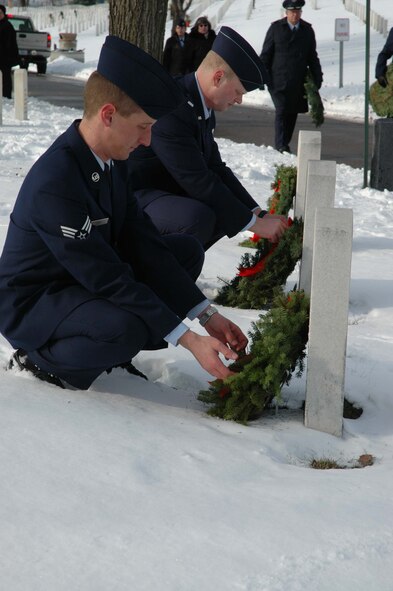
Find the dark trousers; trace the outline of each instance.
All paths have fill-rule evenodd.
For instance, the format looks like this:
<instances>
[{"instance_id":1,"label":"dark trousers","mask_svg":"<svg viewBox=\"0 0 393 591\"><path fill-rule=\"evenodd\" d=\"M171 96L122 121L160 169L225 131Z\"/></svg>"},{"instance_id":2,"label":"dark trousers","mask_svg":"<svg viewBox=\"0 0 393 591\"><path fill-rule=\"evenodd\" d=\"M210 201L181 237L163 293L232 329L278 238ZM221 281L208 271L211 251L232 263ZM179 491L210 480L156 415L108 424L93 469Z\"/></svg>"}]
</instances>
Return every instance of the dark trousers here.
<instances>
[{"instance_id":1,"label":"dark trousers","mask_svg":"<svg viewBox=\"0 0 393 591\"><path fill-rule=\"evenodd\" d=\"M3 91L2 93L3 97L8 98L12 98L12 83L11 68L9 67L3 66L1 67L2 77Z\"/></svg>"},{"instance_id":2,"label":"dark trousers","mask_svg":"<svg viewBox=\"0 0 393 591\"><path fill-rule=\"evenodd\" d=\"M76 308L65 318L59 324L48 342L38 350L28 352L29 359L42 369L57 376L78 389L87 389L96 378L107 369L130 360L141 350L162 348L166 346L165 340L159 345L149 342L149 335L146 325L138 316L117 307L109 301L102 299L94 299L83 303ZM179 263L195 282L202 268L204 258L203 251L197 241L185 236L169 236L164 239Z\"/></svg>"},{"instance_id":3,"label":"dark trousers","mask_svg":"<svg viewBox=\"0 0 393 591\"><path fill-rule=\"evenodd\" d=\"M166 235L174 233L185 234L193 236L201 243L205 251L217 241L224 236L224 232L220 230L215 212L210 207L199 201L188 197L171 194L158 189L156 190L140 190L134 191L144 210L149 216L162 235Z\"/></svg>"},{"instance_id":4,"label":"dark trousers","mask_svg":"<svg viewBox=\"0 0 393 591\"><path fill-rule=\"evenodd\" d=\"M290 148L289 147L292 138L296 123L298 114L296 113L288 113L282 108L276 108L275 117L275 146L277 150Z\"/></svg>"}]
</instances>

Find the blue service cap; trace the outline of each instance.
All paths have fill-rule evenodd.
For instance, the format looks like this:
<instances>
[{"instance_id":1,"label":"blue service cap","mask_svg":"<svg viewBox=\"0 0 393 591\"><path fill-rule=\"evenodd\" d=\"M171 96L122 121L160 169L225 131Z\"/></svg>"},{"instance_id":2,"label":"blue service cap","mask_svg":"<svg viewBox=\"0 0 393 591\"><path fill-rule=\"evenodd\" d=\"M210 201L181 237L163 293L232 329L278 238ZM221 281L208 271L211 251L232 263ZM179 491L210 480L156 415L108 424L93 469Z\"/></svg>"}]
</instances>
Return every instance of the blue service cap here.
<instances>
[{"instance_id":1,"label":"blue service cap","mask_svg":"<svg viewBox=\"0 0 393 591\"><path fill-rule=\"evenodd\" d=\"M265 67L261 60L249 43L243 37L230 27L222 26L212 46L212 50L221 56L237 75L247 92L257 89L263 89L265 83L269 84L269 76Z\"/></svg>"},{"instance_id":2,"label":"blue service cap","mask_svg":"<svg viewBox=\"0 0 393 591\"><path fill-rule=\"evenodd\" d=\"M97 69L100 74L117 86L139 105L150 117L157 119L176 109L186 99L176 83L159 62L140 48L116 36L108 35L101 50L98 62Z\"/></svg>"},{"instance_id":3,"label":"blue service cap","mask_svg":"<svg viewBox=\"0 0 393 591\"><path fill-rule=\"evenodd\" d=\"M284 0L283 4L282 4L284 9L289 10L301 10L305 4L305 0Z\"/></svg>"}]
</instances>

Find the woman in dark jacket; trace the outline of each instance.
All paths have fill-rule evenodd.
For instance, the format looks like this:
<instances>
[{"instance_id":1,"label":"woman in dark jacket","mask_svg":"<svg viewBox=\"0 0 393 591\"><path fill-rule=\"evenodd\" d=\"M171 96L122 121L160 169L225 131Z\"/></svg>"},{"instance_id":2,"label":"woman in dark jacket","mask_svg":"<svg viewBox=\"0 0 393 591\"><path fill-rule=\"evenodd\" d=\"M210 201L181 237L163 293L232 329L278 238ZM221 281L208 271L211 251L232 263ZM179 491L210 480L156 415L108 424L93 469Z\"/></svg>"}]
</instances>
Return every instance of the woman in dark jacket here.
<instances>
[{"instance_id":1,"label":"woman in dark jacket","mask_svg":"<svg viewBox=\"0 0 393 591\"><path fill-rule=\"evenodd\" d=\"M4 5L0 5L0 70L3 76L3 97L11 98L12 92L12 85L11 68L19 63L19 56L15 30L8 20L6 13L6 9Z\"/></svg>"},{"instance_id":2,"label":"woman in dark jacket","mask_svg":"<svg viewBox=\"0 0 393 591\"><path fill-rule=\"evenodd\" d=\"M186 64L187 72L191 72L196 71L203 59L211 49L216 36L215 32L212 28L210 23L206 16L202 16L197 19L189 34L187 47L186 50Z\"/></svg>"}]
</instances>

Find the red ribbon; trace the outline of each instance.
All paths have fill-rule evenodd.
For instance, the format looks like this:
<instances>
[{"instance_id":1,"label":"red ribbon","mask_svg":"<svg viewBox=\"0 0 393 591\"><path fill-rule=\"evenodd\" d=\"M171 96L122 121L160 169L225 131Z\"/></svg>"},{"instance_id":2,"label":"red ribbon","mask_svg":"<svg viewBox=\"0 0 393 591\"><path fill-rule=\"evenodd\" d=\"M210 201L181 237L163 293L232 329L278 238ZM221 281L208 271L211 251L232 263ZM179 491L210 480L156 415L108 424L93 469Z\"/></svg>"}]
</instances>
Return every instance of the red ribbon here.
<instances>
[{"instance_id":1,"label":"red ribbon","mask_svg":"<svg viewBox=\"0 0 393 591\"><path fill-rule=\"evenodd\" d=\"M274 244L266 255L262 258L252 267L243 268L239 268L237 276L243 277L255 275L255 274L264 270L268 259L274 252L278 244ZM290 218L288 218L288 228L293 224L293 220ZM255 233L253 238L256 236Z\"/></svg>"}]
</instances>

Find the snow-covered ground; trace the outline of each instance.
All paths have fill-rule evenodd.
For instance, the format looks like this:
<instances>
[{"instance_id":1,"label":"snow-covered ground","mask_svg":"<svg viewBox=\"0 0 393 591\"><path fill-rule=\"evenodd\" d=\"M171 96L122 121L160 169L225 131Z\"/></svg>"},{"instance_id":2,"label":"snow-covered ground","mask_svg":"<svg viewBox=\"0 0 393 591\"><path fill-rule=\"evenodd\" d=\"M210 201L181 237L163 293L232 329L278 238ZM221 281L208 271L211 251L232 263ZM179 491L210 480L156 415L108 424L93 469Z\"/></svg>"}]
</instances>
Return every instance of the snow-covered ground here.
<instances>
[{"instance_id":1,"label":"snow-covered ground","mask_svg":"<svg viewBox=\"0 0 393 591\"><path fill-rule=\"evenodd\" d=\"M354 209L354 233L345 396L365 409L359 420L345 420L342 439L304 428L300 408L304 396L305 378L294 379L283 394L291 410L267 415L247 427L207 417L197 395L210 378L184 349L171 347L165 351L140 353L134 363L149 376L149 382L118 372L100 377L88 392L58 390L23 373L0 371L0 588L5 591L337 591L392 591L393 543L392 495L393 491L393 267L393 192L362 189L363 171L340 164L337 169L336 206ZM329 113L351 118L363 116L364 25L345 12L341 0L318 0L318 11L306 6L303 17L315 27L325 80L322 91ZM15 121L12 102L4 99L3 125L0 129L0 245L4 241L10 213L20 185L33 162L79 113L75 109L57 107L29 98L29 121ZM277 163L296 164L296 158L267 148L219 140L222 155L262 206L267 200ZM269 22L280 16L279 2L257 0L251 20L245 20L248 0L236 0L222 22L241 31L259 52ZM218 276L233 277L242 252L237 239L224 239L209 251L199 283L209 297L219 286ZM78 35L79 46L86 48L87 64L60 59L50 64L48 71L85 78L94 68L102 40L91 31ZM345 16L351 19L351 40L345 47L344 89L338 90L338 46L333 40L334 18ZM365 452L376 458L372 468L320 471L309 469L311 459L326 457L348 465ZM254 310L225 309L225 313L247 331L259 314ZM0 366L4 369L12 348L0 337ZM268 93L254 92L244 101L268 106ZM372 69L384 38L372 32ZM386 0L373 0L373 10L387 6ZM287 283L292 287L297 280L296 270Z\"/></svg>"}]
</instances>

